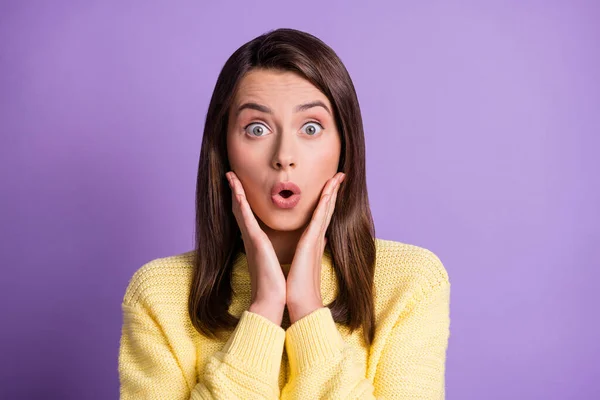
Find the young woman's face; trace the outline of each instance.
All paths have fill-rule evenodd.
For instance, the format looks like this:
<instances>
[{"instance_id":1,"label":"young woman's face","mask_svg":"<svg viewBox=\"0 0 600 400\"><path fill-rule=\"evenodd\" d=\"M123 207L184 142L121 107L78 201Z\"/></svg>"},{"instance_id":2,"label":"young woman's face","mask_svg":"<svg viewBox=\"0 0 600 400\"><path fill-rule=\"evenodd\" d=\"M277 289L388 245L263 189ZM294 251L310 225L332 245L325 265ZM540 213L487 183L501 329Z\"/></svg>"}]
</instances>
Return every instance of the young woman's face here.
<instances>
[{"instance_id":1,"label":"young woman's face","mask_svg":"<svg viewBox=\"0 0 600 400\"><path fill-rule=\"evenodd\" d=\"M228 157L232 169L241 181L248 201L254 213L263 224L276 231L290 231L300 229L309 223L326 182L336 174L341 150L341 139L336 126L332 107L327 97L307 80L293 72L274 70L256 69L246 74L241 81L229 113L227 140ZM279 182L294 182L301 191L299 202L292 208L279 208L272 198L272 187Z\"/></svg>"}]
</instances>

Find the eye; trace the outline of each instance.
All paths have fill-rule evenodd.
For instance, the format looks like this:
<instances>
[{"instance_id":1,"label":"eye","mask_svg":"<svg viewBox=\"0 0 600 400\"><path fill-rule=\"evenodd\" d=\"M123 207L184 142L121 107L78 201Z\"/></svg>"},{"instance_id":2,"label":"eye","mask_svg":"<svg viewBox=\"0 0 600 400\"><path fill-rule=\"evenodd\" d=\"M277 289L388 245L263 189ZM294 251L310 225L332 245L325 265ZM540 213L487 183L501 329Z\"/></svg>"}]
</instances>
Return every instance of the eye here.
<instances>
[{"instance_id":1,"label":"eye","mask_svg":"<svg viewBox=\"0 0 600 400\"><path fill-rule=\"evenodd\" d=\"M268 129L264 124L260 123L251 123L244 128L245 131L250 133L251 136L255 136L257 137L264 136L264 133L269 130Z\"/></svg>"},{"instance_id":2,"label":"eye","mask_svg":"<svg viewBox=\"0 0 600 400\"><path fill-rule=\"evenodd\" d=\"M306 133L310 136L315 136L319 133L324 129L319 123L315 122L309 122L302 127L306 127Z\"/></svg>"}]
</instances>

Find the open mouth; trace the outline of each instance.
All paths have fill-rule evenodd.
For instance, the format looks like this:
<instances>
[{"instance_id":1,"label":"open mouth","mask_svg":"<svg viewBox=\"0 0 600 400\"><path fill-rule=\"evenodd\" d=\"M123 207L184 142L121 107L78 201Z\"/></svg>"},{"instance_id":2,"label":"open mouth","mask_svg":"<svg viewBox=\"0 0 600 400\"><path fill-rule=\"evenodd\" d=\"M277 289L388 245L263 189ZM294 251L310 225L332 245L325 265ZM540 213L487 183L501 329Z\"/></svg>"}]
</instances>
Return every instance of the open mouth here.
<instances>
[{"instance_id":1,"label":"open mouth","mask_svg":"<svg viewBox=\"0 0 600 400\"><path fill-rule=\"evenodd\" d=\"M294 194L292 191L288 190L284 190L278 193L284 198L288 198Z\"/></svg>"},{"instance_id":2,"label":"open mouth","mask_svg":"<svg viewBox=\"0 0 600 400\"><path fill-rule=\"evenodd\" d=\"M271 199L274 205L282 209L289 209L293 208L300 202L301 192L300 188L297 185L290 181L285 182L281 181L273 185L271 193Z\"/></svg>"}]
</instances>

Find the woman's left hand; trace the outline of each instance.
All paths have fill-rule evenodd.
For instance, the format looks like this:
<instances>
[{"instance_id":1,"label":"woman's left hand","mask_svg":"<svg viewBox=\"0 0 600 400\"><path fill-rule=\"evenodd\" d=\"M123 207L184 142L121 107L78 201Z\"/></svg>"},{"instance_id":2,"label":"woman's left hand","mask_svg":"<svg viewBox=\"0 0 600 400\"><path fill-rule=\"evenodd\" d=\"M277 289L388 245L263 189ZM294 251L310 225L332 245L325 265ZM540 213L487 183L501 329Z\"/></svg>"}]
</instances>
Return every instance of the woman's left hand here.
<instances>
[{"instance_id":1,"label":"woman's left hand","mask_svg":"<svg viewBox=\"0 0 600 400\"><path fill-rule=\"evenodd\" d=\"M327 182L322 192L320 200L313 214L311 221L298 242L290 268L286 278L286 303L292 325L296 321L316 310L323 307L321 295L321 263L327 240L325 235L334 211L338 190L345 177L344 173L339 172Z\"/></svg>"}]
</instances>

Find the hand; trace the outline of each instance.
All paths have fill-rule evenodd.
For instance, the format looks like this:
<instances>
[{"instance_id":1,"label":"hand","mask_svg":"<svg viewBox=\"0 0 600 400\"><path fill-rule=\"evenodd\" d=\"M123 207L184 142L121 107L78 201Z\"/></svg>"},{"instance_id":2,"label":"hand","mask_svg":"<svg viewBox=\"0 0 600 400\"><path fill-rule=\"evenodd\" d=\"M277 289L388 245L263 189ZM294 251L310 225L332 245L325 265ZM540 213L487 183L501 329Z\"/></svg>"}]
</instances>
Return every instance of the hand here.
<instances>
[{"instance_id":1,"label":"hand","mask_svg":"<svg viewBox=\"0 0 600 400\"><path fill-rule=\"evenodd\" d=\"M251 306L250 311L257 310L265 311L270 315L263 315L276 323L281 324L285 303L286 280L277 256L271 242L266 234L260 227L245 196L245 192L241 183L234 172L230 171L226 175L232 190L232 210L242 234L243 241L248 263L248 267L251 280Z\"/></svg>"},{"instance_id":2,"label":"hand","mask_svg":"<svg viewBox=\"0 0 600 400\"><path fill-rule=\"evenodd\" d=\"M322 192L321 197L308 226L299 240L286 281L286 302L292 324L296 321L316 310L323 307L321 295L321 262L327 240L325 235L334 211L338 191L341 184L345 178L345 174L340 172L327 182Z\"/></svg>"}]
</instances>

